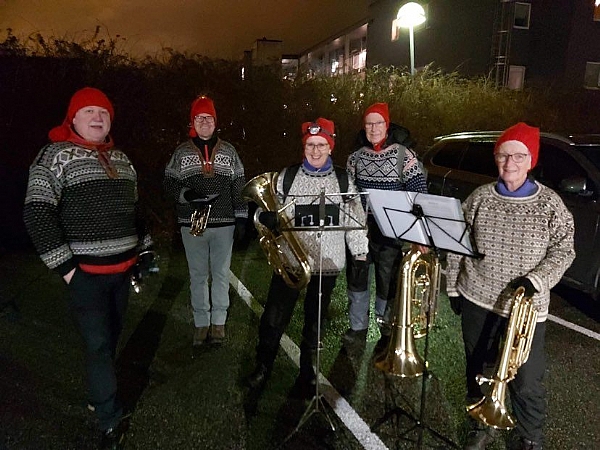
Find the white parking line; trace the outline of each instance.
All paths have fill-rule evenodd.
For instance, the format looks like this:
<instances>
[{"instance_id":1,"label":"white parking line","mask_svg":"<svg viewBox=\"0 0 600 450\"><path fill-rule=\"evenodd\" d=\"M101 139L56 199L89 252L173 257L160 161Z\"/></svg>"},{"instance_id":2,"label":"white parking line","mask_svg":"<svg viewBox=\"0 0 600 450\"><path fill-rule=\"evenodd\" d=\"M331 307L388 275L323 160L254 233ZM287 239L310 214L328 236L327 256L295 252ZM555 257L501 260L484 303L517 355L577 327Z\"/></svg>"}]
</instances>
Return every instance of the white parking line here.
<instances>
[{"instance_id":1,"label":"white parking line","mask_svg":"<svg viewBox=\"0 0 600 450\"><path fill-rule=\"evenodd\" d=\"M552 321L561 325L568 328L578 332L596 340L600 341L600 333L597 333L585 328L550 314L548 314L548 320Z\"/></svg>"},{"instance_id":2,"label":"white parking line","mask_svg":"<svg viewBox=\"0 0 600 450\"><path fill-rule=\"evenodd\" d=\"M319 380L323 387L323 396L329 404L335 413L356 438L365 449L372 450L387 450L386 446L377 435L371 432L370 428L364 421L341 395L321 373L318 373ZM234 273L230 271L230 283L239 295L254 312L258 315L262 314L262 307L254 298L250 292L235 275ZM284 350L299 368L299 357L300 351L298 346L284 333L281 341L281 345Z\"/></svg>"}]
</instances>

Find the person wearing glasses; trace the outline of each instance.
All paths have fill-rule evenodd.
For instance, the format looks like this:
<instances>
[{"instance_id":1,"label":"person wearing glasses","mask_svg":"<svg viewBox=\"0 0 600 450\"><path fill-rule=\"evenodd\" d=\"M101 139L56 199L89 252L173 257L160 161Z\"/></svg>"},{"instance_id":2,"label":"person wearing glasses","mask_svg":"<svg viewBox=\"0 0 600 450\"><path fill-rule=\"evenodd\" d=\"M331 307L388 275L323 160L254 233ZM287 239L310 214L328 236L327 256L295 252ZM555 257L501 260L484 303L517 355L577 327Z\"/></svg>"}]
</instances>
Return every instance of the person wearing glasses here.
<instances>
[{"instance_id":1,"label":"person wearing glasses","mask_svg":"<svg viewBox=\"0 0 600 450\"><path fill-rule=\"evenodd\" d=\"M359 190L363 191L370 188L394 191L409 191L427 193L426 176L422 165L414 151L409 148L414 144L407 129L391 122L387 103L375 103L366 109L363 116L363 128L358 134L354 152L349 157L347 163L347 172ZM402 257L402 242L383 236L373 216L367 218L369 237L369 253L367 262L349 258L346 270L348 283L349 319L350 327L344 336L344 341L349 344L364 343L369 325L370 296L369 269L370 263L374 264L376 285L375 314L382 337L378 346L385 347L390 332L389 325L391 305L395 296L397 275ZM417 244L416 249L426 252L426 248Z\"/></svg>"},{"instance_id":2,"label":"person wearing glasses","mask_svg":"<svg viewBox=\"0 0 600 450\"><path fill-rule=\"evenodd\" d=\"M304 322L300 347L300 372L296 382L296 392L303 397L307 397L314 392L316 380L313 364L317 346L318 326L319 290L321 286L321 319L325 318L337 277L346 262L346 244L354 258L365 260L368 249L368 242L365 229L323 231L321 243L318 231L302 230L294 232L307 253L312 275L306 289L304 308ZM320 216L320 194L323 189L326 194L357 192L356 187L343 168L334 167L330 156L335 146L334 122L324 118L319 118L312 122L304 122L301 127L304 156L302 163L283 169L277 179L276 191L283 205L294 202L285 212L290 221L286 226L308 226L312 224L318 225ZM286 285L282 277L274 273L271 282L259 328L259 340L256 351L256 368L246 381L251 389L262 389L271 373L282 335L291 319L300 291ZM328 195L326 199L324 224L349 227L364 223L364 212L358 195L353 197ZM258 220L270 229L280 227L277 214L273 212L261 211ZM321 244L322 248L322 272L320 266Z\"/></svg>"},{"instance_id":3,"label":"person wearing glasses","mask_svg":"<svg viewBox=\"0 0 600 450\"><path fill-rule=\"evenodd\" d=\"M191 303L194 323L193 346L198 347L206 343L221 344L225 339L225 326L229 304L229 272L234 238L243 240L247 216L247 205L240 195L245 182L244 165L232 144L219 138L216 132L217 116L213 100L206 96L200 96L193 101L190 112L191 127L189 131L189 139L177 147L165 169L164 187L167 193L176 203L177 218L186 255L190 278ZM205 231L191 235L191 216L195 211L204 207L210 200L211 206ZM211 280L209 293L209 275Z\"/></svg>"},{"instance_id":4,"label":"person wearing glasses","mask_svg":"<svg viewBox=\"0 0 600 450\"><path fill-rule=\"evenodd\" d=\"M494 157L499 173L498 181L477 188L463 203L464 218L471 227L471 236L483 258L472 258L449 253L446 274L448 295L454 312L461 315L462 330L466 359L467 405L473 405L484 396L476 378L478 374L491 375L483 369L497 361L501 339L505 335L515 289L524 287L526 297L532 297L537 317L528 360L517 370L515 379L508 383L513 415L517 423L509 436L508 450L537 450L542 448L543 433L547 404L543 380L546 369L544 350L545 331L551 288L557 284L574 259L574 219L561 199L554 191L534 180L529 173L537 164L540 145L540 130L521 122L504 131L495 144ZM469 417L471 429L464 448L470 450L484 449L496 439L497 431L487 427Z\"/></svg>"}]
</instances>

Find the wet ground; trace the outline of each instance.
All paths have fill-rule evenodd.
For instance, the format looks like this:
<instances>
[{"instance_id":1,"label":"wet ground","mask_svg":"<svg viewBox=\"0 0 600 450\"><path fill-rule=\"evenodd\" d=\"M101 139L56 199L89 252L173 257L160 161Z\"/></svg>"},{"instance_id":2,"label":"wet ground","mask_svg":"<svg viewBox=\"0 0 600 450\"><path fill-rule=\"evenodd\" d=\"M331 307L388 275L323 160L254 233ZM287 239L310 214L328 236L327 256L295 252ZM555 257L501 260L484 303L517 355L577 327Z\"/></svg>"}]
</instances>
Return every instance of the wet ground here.
<instances>
[{"instance_id":1,"label":"wet ground","mask_svg":"<svg viewBox=\"0 0 600 450\"><path fill-rule=\"evenodd\" d=\"M188 304L187 269L181 248L176 244L161 247L161 275L148 282L141 295L132 295L118 361L120 386L126 406L132 412L126 449L307 449L418 448L419 431L424 439L420 448L450 448L462 442L466 431L463 410L462 354L457 319L444 304L441 309L439 327L433 332L429 351L430 377L404 380L392 379L372 367L378 333L372 329L363 345L341 346L341 337L346 326L343 285L336 290L339 301L332 305L323 354L322 372L332 386L323 386L324 401L316 411L293 390L298 368L282 347L271 379L261 395L251 395L243 385L243 378L252 371L258 324L257 308L268 283L268 269L250 270L265 265L260 251L254 248L234 254L233 272L258 300L251 308L233 288L226 345L193 351L191 347L191 317ZM58 276L47 271L31 250L3 252L0 263L0 450L95 449L98 441L93 414L87 411L80 342L67 312L64 288ZM559 289L551 312L592 332L591 336L550 321L547 334L548 370L546 381L549 405L545 450L600 449L600 348L594 334L600 333L596 304L568 290ZM424 391L424 427L415 427ZM292 323L287 333L297 341L299 324ZM489 449L504 449L504 441L501 437ZM310 418L302 423L301 416L308 411Z\"/></svg>"}]
</instances>

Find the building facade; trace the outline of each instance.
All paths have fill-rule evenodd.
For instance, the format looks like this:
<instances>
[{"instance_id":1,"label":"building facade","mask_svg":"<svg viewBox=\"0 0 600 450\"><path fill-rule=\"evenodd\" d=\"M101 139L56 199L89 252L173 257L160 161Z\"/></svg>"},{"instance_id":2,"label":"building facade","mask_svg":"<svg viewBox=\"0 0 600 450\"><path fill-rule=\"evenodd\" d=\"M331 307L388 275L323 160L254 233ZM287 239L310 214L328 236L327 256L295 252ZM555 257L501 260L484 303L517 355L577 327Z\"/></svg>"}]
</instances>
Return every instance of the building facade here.
<instances>
[{"instance_id":1,"label":"building facade","mask_svg":"<svg viewBox=\"0 0 600 450\"><path fill-rule=\"evenodd\" d=\"M445 71L456 71L466 76L489 75L497 84L519 89L529 83L557 83L594 89L600 89L600 0L430 0L421 2L426 11L427 21L414 30L414 55L416 68L431 64ZM410 61L408 32L404 29L397 33L398 39L392 40L392 25L399 8L407 1L397 0L375 0L370 3L369 14L367 66L392 65L400 67L408 66Z\"/></svg>"}]
</instances>

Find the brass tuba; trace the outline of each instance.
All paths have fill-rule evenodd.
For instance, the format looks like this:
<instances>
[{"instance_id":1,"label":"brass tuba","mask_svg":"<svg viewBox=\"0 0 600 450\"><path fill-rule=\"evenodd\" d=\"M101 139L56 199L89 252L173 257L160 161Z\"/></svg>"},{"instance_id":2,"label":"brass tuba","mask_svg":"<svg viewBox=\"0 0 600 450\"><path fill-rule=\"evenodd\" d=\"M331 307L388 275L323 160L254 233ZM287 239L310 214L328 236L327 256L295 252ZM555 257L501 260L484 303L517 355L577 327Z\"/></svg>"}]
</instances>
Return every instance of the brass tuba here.
<instances>
[{"instance_id":1,"label":"brass tuba","mask_svg":"<svg viewBox=\"0 0 600 450\"><path fill-rule=\"evenodd\" d=\"M273 231L259 222L258 217L261 211L257 209L254 216L254 224L260 236L260 243L269 263L277 274L281 276L287 285L296 289L301 289L307 285L311 277L311 271L306 252L293 232L289 231ZM278 172L268 172L252 178L244 187L242 191L242 198L248 201L254 201L264 211L272 211L277 212L279 224L285 224L289 221L284 212L287 206L281 207L276 191Z\"/></svg>"},{"instance_id":2,"label":"brass tuba","mask_svg":"<svg viewBox=\"0 0 600 450\"><path fill-rule=\"evenodd\" d=\"M509 319L503 349L498 364L496 375L491 380L479 374L476 379L479 384L487 383L493 386L489 395L484 397L476 403L467 406L467 410L471 417L495 429L506 430L512 429L516 424L515 419L510 415L505 406L505 399L507 383L513 380L519 367L527 361L530 351L537 320L537 313L534 309L532 299L525 296L525 291L523 287L519 287L513 294L513 302Z\"/></svg>"},{"instance_id":3,"label":"brass tuba","mask_svg":"<svg viewBox=\"0 0 600 450\"><path fill-rule=\"evenodd\" d=\"M207 226L212 204L207 204L201 207L200 207L193 212L191 216L190 234L194 236L201 236L204 232Z\"/></svg>"},{"instance_id":4,"label":"brass tuba","mask_svg":"<svg viewBox=\"0 0 600 450\"><path fill-rule=\"evenodd\" d=\"M383 353L376 358L375 367L387 374L408 378L421 376L426 368L425 362L417 352L414 343L415 337L423 336L428 332L427 321L429 315L429 329L433 323L431 319L435 314L434 309L437 305L437 298L439 291L439 282L441 274L439 260L435 254L422 255L420 251L410 251L402 258L401 273L398 279L395 308L392 324L392 330L388 347ZM413 303L417 303L419 311L414 320L412 314ZM421 325L420 331L416 331L416 323Z\"/></svg>"}]
</instances>

